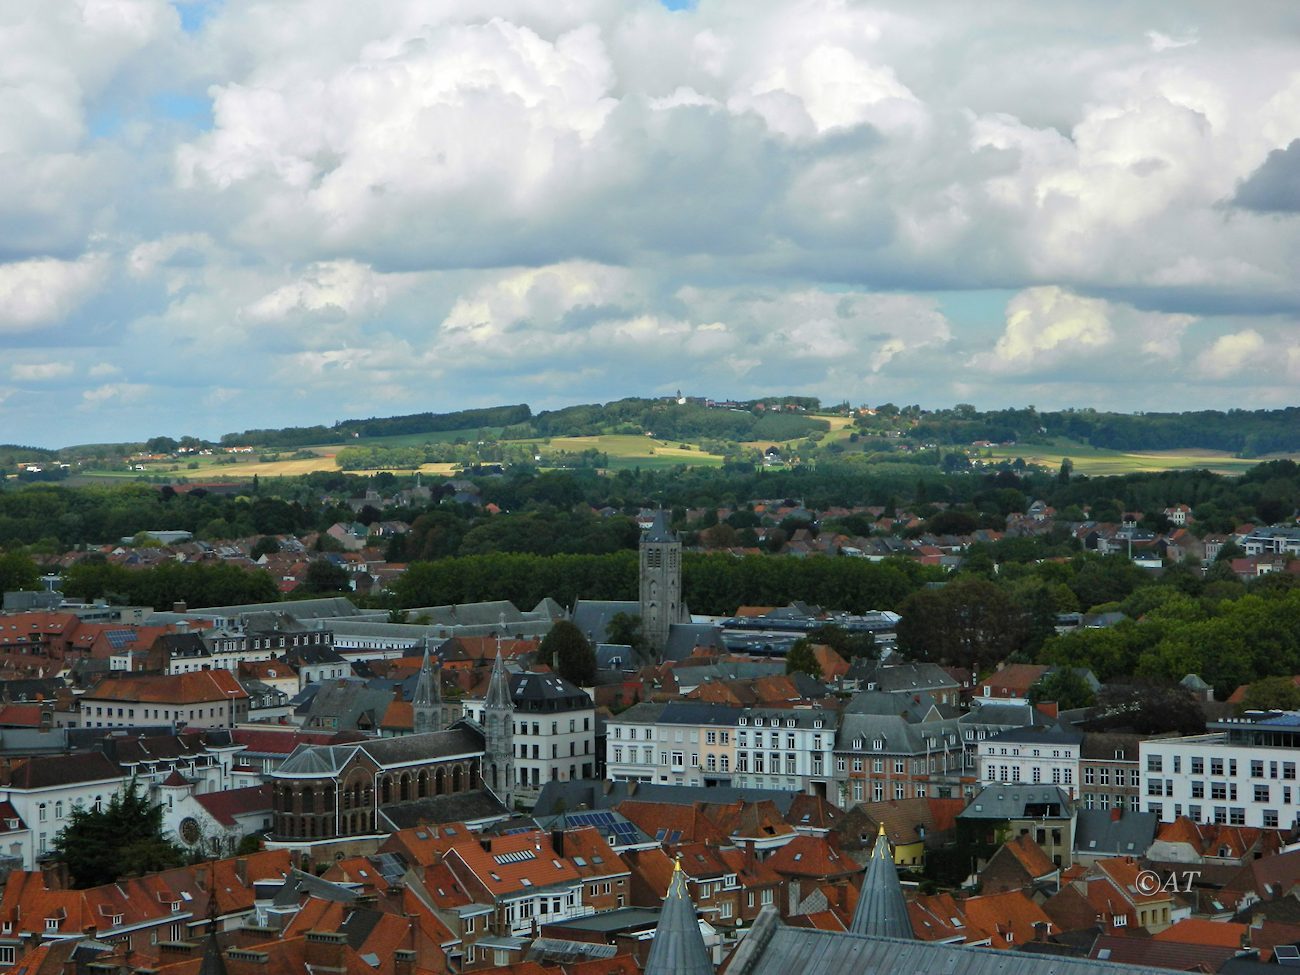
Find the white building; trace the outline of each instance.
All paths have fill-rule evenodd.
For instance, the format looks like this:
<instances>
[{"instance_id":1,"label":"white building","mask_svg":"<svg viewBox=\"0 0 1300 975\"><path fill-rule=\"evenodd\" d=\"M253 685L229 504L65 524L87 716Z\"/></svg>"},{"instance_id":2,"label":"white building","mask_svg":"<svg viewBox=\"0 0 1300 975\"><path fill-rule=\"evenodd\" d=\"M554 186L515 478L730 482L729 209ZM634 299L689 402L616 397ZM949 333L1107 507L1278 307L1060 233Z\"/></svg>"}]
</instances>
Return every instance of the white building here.
<instances>
[{"instance_id":1,"label":"white building","mask_svg":"<svg viewBox=\"0 0 1300 975\"><path fill-rule=\"evenodd\" d=\"M1082 731L1057 725L1006 730L977 743L977 773L981 786L1003 783L1026 784L1050 784L1058 786L1073 799L1079 798L1081 748L1084 736Z\"/></svg>"},{"instance_id":2,"label":"white building","mask_svg":"<svg viewBox=\"0 0 1300 975\"><path fill-rule=\"evenodd\" d=\"M1199 822L1286 829L1300 823L1300 817L1292 803L1300 803L1300 781L1296 780L1300 760L1300 712L1271 712L1210 723L1208 734L1140 742L1143 805L1166 823L1181 815Z\"/></svg>"},{"instance_id":3,"label":"white building","mask_svg":"<svg viewBox=\"0 0 1300 975\"><path fill-rule=\"evenodd\" d=\"M513 740L515 752L516 796L527 801L533 800L547 782L594 778L597 761L595 750L595 705L588 693L554 673L516 673L508 675L514 714ZM484 726L486 702L483 698L467 698L462 701L462 714Z\"/></svg>"},{"instance_id":4,"label":"white building","mask_svg":"<svg viewBox=\"0 0 1300 975\"><path fill-rule=\"evenodd\" d=\"M811 794L836 799L836 792L833 783L836 713L818 708L773 709L745 708L740 718L736 733L736 754L734 784L739 787L780 789Z\"/></svg>"},{"instance_id":5,"label":"white building","mask_svg":"<svg viewBox=\"0 0 1300 975\"><path fill-rule=\"evenodd\" d=\"M33 757L9 767L0 767L0 805L8 802L19 825L9 826L13 818L6 820L6 831L0 834L0 843L6 843L4 854L22 860L24 870L36 870L39 858L52 850L55 837L67 824L74 807L99 808L124 786L126 778L118 765L101 752L84 752L62 755Z\"/></svg>"},{"instance_id":6,"label":"white building","mask_svg":"<svg viewBox=\"0 0 1300 975\"><path fill-rule=\"evenodd\" d=\"M736 732L742 721L743 709L725 705L691 701L663 703L640 703L606 723L606 773L609 778L693 786L734 785Z\"/></svg>"}]
</instances>

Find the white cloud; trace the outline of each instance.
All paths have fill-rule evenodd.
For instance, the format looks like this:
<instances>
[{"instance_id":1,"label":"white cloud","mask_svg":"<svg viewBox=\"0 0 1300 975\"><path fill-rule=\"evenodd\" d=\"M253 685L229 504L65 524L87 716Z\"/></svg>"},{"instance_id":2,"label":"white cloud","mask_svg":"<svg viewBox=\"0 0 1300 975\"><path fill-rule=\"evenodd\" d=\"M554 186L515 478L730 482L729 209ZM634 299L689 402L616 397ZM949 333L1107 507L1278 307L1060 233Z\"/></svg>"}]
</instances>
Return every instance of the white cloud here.
<instances>
[{"instance_id":1,"label":"white cloud","mask_svg":"<svg viewBox=\"0 0 1300 975\"><path fill-rule=\"evenodd\" d=\"M1269 346L1262 334L1252 328L1242 331L1221 336L1196 358L1196 368L1202 376L1212 379L1223 379L1235 375L1250 366L1263 365Z\"/></svg>"},{"instance_id":2,"label":"white cloud","mask_svg":"<svg viewBox=\"0 0 1300 975\"><path fill-rule=\"evenodd\" d=\"M992 350L972 357L972 367L1003 373L1027 373L1117 354L1126 364L1132 362L1136 351L1154 360L1173 360L1180 356L1182 335L1196 319L1189 315L1143 312L1123 304L1081 296L1055 286L1030 288L1015 296L1007 305L1005 327Z\"/></svg>"},{"instance_id":3,"label":"white cloud","mask_svg":"<svg viewBox=\"0 0 1300 975\"><path fill-rule=\"evenodd\" d=\"M123 382L106 384L85 390L82 394L81 410L92 410L138 403L149 393L150 387L145 384Z\"/></svg>"},{"instance_id":4,"label":"white cloud","mask_svg":"<svg viewBox=\"0 0 1300 975\"><path fill-rule=\"evenodd\" d=\"M73 373L73 367L71 363L63 362L34 362L32 363L14 363L10 369L11 378L18 381L42 381L67 377Z\"/></svg>"},{"instance_id":5,"label":"white cloud","mask_svg":"<svg viewBox=\"0 0 1300 975\"><path fill-rule=\"evenodd\" d=\"M0 333L26 331L57 322L79 308L102 283L107 272L106 262L96 255L76 261L42 258L0 265Z\"/></svg>"},{"instance_id":6,"label":"white cloud","mask_svg":"<svg viewBox=\"0 0 1300 975\"><path fill-rule=\"evenodd\" d=\"M295 280L261 297L244 308L243 313L253 323L280 323L290 321L338 321L375 313L384 307L388 299L389 285L370 268L352 261L335 261L314 265L308 268Z\"/></svg>"}]
</instances>

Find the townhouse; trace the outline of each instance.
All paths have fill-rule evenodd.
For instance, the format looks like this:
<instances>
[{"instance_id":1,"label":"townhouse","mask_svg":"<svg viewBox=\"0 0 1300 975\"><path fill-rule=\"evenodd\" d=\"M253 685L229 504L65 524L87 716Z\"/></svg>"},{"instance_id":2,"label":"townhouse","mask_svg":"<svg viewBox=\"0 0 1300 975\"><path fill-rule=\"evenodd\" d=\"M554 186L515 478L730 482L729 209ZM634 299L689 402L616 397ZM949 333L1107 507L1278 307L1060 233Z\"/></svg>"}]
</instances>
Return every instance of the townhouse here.
<instances>
[{"instance_id":1,"label":"townhouse","mask_svg":"<svg viewBox=\"0 0 1300 975\"><path fill-rule=\"evenodd\" d=\"M745 710L730 706L689 701L666 703L642 702L611 718L606 726L606 774L610 779L701 786L732 784L735 769L737 733Z\"/></svg>"},{"instance_id":2,"label":"townhouse","mask_svg":"<svg viewBox=\"0 0 1300 975\"><path fill-rule=\"evenodd\" d=\"M1300 784L1297 780L1297 767L1300 762L1300 715L1286 712L1271 712L1208 723L1207 734L1142 741L1139 748L1143 800L1147 811L1155 813L1165 823L1183 815L1194 822L1270 828L1291 827L1300 822L1293 803L1300 802Z\"/></svg>"},{"instance_id":3,"label":"townhouse","mask_svg":"<svg viewBox=\"0 0 1300 975\"><path fill-rule=\"evenodd\" d=\"M551 834L535 830L498 836L461 834L448 850L444 862L472 900L491 905L492 910L486 921L493 935L515 937L529 934L542 924L595 914L598 902L605 910L617 902L618 893L627 896L629 871L598 834L577 840L582 853L568 858L555 845ZM600 892L592 899L588 892L593 883ZM465 958L468 965L479 959Z\"/></svg>"},{"instance_id":4,"label":"townhouse","mask_svg":"<svg viewBox=\"0 0 1300 975\"><path fill-rule=\"evenodd\" d=\"M1076 729L1055 724L1006 730L977 743L978 774L981 785L996 783L1033 784L1049 783L1060 786L1075 800L1079 797L1079 773L1080 754L1084 733Z\"/></svg>"},{"instance_id":5,"label":"townhouse","mask_svg":"<svg viewBox=\"0 0 1300 975\"><path fill-rule=\"evenodd\" d=\"M732 783L738 787L779 789L828 797L835 794L833 767L835 749L837 713L819 708L771 709L749 708L740 715L735 732L735 773Z\"/></svg>"}]
</instances>

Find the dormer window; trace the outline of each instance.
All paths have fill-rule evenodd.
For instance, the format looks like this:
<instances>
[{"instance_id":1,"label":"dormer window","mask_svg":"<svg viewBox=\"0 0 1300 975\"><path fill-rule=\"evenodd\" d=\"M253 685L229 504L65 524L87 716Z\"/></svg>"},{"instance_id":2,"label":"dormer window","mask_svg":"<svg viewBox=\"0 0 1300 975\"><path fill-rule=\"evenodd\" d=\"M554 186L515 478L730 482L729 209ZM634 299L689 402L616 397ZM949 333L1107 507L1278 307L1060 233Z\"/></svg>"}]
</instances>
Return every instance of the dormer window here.
<instances>
[{"instance_id":1,"label":"dormer window","mask_svg":"<svg viewBox=\"0 0 1300 975\"><path fill-rule=\"evenodd\" d=\"M47 931L57 931L59 927L59 919L51 917L45 919L45 926Z\"/></svg>"},{"instance_id":2,"label":"dormer window","mask_svg":"<svg viewBox=\"0 0 1300 975\"><path fill-rule=\"evenodd\" d=\"M815 719L813 725L814 729L819 729L823 727L823 721L820 719Z\"/></svg>"},{"instance_id":3,"label":"dormer window","mask_svg":"<svg viewBox=\"0 0 1300 975\"><path fill-rule=\"evenodd\" d=\"M760 717L755 717L754 722L755 726L759 727L763 726L763 719L760 715Z\"/></svg>"},{"instance_id":4,"label":"dormer window","mask_svg":"<svg viewBox=\"0 0 1300 975\"><path fill-rule=\"evenodd\" d=\"M859 737L853 739L853 749L861 749L863 746L863 739Z\"/></svg>"},{"instance_id":5,"label":"dormer window","mask_svg":"<svg viewBox=\"0 0 1300 975\"><path fill-rule=\"evenodd\" d=\"M884 746L884 740L879 738L873 740L872 745L873 750L883 750Z\"/></svg>"},{"instance_id":6,"label":"dormer window","mask_svg":"<svg viewBox=\"0 0 1300 975\"><path fill-rule=\"evenodd\" d=\"M741 716L738 721L739 726L745 726L747 723L747 717Z\"/></svg>"}]
</instances>

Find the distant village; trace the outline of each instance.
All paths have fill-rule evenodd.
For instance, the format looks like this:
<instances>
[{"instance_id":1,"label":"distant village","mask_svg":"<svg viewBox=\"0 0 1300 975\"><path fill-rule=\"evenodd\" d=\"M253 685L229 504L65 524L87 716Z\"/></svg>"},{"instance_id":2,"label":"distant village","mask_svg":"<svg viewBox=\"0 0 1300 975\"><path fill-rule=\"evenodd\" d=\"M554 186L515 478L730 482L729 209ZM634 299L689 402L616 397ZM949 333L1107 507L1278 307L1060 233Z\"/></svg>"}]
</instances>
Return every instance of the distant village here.
<instances>
[{"instance_id":1,"label":"distant village","mask_svg":"<svg viewBox=\"0 0 1300 975\"><path fill-rule=\"evenodd\" d=\"M681 593L682 543L663 511L643 511L638 600L439 605L408 610L399 621L340 596L202 609L73 603L56 589L61 559L50 559L47 591L6 593L0 629L0 967L18 973L417 972L618 973L775 972L813 955L853 972L893 959L919 970L1097 971L1119 963L1151 970L1236 971L1300 959L1300 716L1239 708L1248 687L1221 703L1195 673L1181 682L1206 715L1206 733L1145 735L1121 726L1089 730L1093 709L1067 709L1040 693L1063 668L1006 661L985 674L906 660L892 651L899 615L806 605L738 606L728 618L693 616ZM165 838L189 853L189 864L77 888L56 845L77 810L99 810L130 789L160 808ZM1300 530L1246 525L1230 536L1198 536L1187 506L1165 510L1171 532L1140 530L1141 515L1071 527L1081 549L1122 554L1151 569L1233 543L1246 553L1231 564L1241 578L1295 570ZM1004 533L902 537L918 520L901 510L886 522L901 533L858 538L793 531L785 556L906 557L955 569L968 545L993 536L1037 534L1056 514L1039 502L1008 518ZM106 559L126 566L209 559L267 569L291 593L312 557L311 539L279 538L281 551L252 558L249 539L212 544L162 529L102 550ZM383 590L405 567L384 562L375 543L402 521L330 527L342 551L328 553L358 594ZM563 621L595 646L595 678L579 687L540 660L542 640ZM874 654L851 658L814 643L818 677L786 668L790 648L826 627L870 638ZM753 503L763 527L843 515L783 500ZM612 642L609 630L618 618L638 617L647 647ZM1119 614L1061 614L1057 629L1113 626ZM368 495L348 501L357 510L402 500ZM1071 677L1101 690L1093 673L1075 669Z\"/></svg>"}]
</instances>

